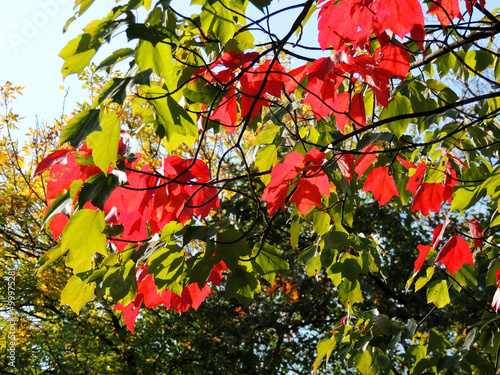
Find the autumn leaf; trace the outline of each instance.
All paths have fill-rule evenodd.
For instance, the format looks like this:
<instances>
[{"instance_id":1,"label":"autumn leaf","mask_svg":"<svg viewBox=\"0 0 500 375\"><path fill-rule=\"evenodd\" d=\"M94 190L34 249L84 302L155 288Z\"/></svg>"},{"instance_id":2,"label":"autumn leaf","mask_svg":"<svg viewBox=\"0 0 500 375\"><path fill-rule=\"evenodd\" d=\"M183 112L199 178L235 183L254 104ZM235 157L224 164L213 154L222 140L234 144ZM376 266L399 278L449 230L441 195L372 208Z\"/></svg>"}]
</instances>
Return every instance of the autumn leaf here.
<instances>
[{"instance_id":1,"label":"autumn leaf","mask_svg":"<svg viewBox=\"0 0 500 375\"><path fill-rule=\"evenodd\" d=\"M378 150L376 146L365 146L361 151L361 155L357 159L354 168L355 173L357 174L359 179L364 172L368 169L376 158L378 153L374 152Z\"/></svg>"},{"instance_id":2,"label":"autumn leaf","mask_svg":"<svg viewBox=\"0 0 500 375\"><path fill-rule=\"evenodd\" d=\"M59 150L52 153L43 159L38 165L33 175L34 178L38 176L53 165L56 164L60 164L65 165L67 162L67 155L73 150Z\"/></svg>"},{"instance_id":3,"label":"autumn leaf","mask_svg":"<svg viewBox=\"0 0 500 375\"><path fill-rule=\"evenodd\" d=\"M469 246L466 240L459 236L455 235L445 244L438 254L436 258L435 263L442 262L452 275L456 273L462 266L465 263L473 265L473 256Z\"/></svg>"},{"instance_id":4,"label":"autumn leaf","mask_svg":"<svg viewBox=\"0 0 500 375\"><path fill-rule=\"evenodd\" d=\"M416 246L419 251L419 254L417 258L414 263L415 272L419 272L431 248L431 245L422 245L420 244Z\"/></svg>"},{"instance_id":5,"label":"autumn leaf","mask_svg":"<svg viewBox=\"0 0 500 375\"><path fill-rule=\"evenodd\" d=\"M445 187L441 184L437 183L423 183L418 189L414 197L414 201L411 210L414 211L419 210L423 215L427 215L431 211L437 212L441 209L441 205L444 200L443 197Z\"/></svg>"},{"instance_id":6,"label":"autumn leaf","mask_svg":"<svg viewBox=\"0 0 500 375\"><path fill-rule=\"evenodd\" d=\"M470 220L469 221L469 225L470 233L474 243L474 246L477 250L478 248L482 250L483 246L483 243L482 238L484 238L484 235L483 230L481 225L477 219L472 219Z\"/></svg>"},{"instance_id":7,"label":"autumn leaf","mask_svg":"<svg viewBox=\"0 0 500 375\"><path fill-rule=\"evenodd\" d=\"M379 202L379 207L386 203L394 196L400 196L398 191L393 177L389 173L389 167L381 166L373 169L368 175L364 186L363 191L371 191L375 199Z\"/></svg>"},{"instance_id":8,"label":"autumn leaf","mask_svg":"<svg viewBox=\"0 0 500 375\"><path fill-rule=\"evenodd\" d=\"M458 0L434 0L429 7L428 14L434 14L438 17L439 21L443 27L447 26L452 22L454 18L458 17L459 19L463 19L461 14L459 5Z\"/></svg>"},{"instance_id":9,"label":"autumn leaf","mask_svg":"<svg viewBox=\"0 0 500 375\"><path fill-rule=\"evenodd\" d=\"M425 161L421 161L418 165L416 171L410 178L407 185L406 186L406 190L408 190L414 193L418 188L423 179L423 175L425 174L426 169L426 165Z\"/></svg>"}]
</instances>

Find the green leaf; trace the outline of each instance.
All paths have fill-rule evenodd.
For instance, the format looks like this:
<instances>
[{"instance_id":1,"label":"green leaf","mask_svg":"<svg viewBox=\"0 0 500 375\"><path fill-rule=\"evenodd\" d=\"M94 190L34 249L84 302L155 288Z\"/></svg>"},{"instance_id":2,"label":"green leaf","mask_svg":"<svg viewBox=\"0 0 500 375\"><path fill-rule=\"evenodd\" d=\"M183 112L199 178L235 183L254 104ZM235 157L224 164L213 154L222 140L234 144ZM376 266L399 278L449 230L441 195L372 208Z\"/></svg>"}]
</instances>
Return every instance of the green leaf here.
<instances>
[{"instance_id":1,"label":"green leaf","mask_svg":"<svg viewBox=\"0 0 500 375\"><path fill-rule=\"evenodd\" d=\"M280 252L273 246L263 243L265 244L258 244L254 247L257 249L260 249L259 255L252 261L253 268L266 280L272 285L273 284L277 274L289 271L289 265Z\"/></svg>"},{"instance_id":2,"label":"green leaf","mask_svg":"<svg viewBox=\"0 0 500 375\"><path fill-rule=\"evenodd\" d=\"M95 131L100 131L101 129L99 118L100 116L100 110L96 109L89 110L85 110L74 116L62 130L60 145L69 142L74 147L78 147L80 144L87 136Z\"/></svg>"},{"instance_id":3,"label":"green leaf","mask_svg":"<svg viewBox=\"0 0 500 375\"><path fill-rule=\"evenodd\" d=\"M101 104L105 101L110 99L114 102L122 105L131 91L132 86L138 84L142 84L146 85L150 83L151 69L136 74L129 70L129 72L125 78L114 78L102 89L101 93L98 98L97 105ZM130 77L129 74L133 74Z\"/></svg>"},{"instance_id":4,"label":"green leaf","mask_svg":"<svg viewBox=\"0 0 500 375\"><path fill-rule=\"evenodd\" d=\"M104 233L105 228L104 213L101 211L96 211L88 209L84 209L78 211L73 215L63 231L61 247L65 250L70 249L66 260L66 265L74 270L75 273L90 270L94 253L107 254L106 247L106 237Z\"/></svg>"},{"instance_id":5,"label":"green leaf","mask_svg":"<svg viewBox=\"0 0 500 375\"><path fill-rule=\"evenodd\" d=\"M196 123L195 115L188 112L175 101L172 97L169 96L162 99L152 100L149 102L153 105L157 118L156 131L157 135L163 138L164 144L169 152L175 150L182 142L191 147L198 136L198 129Z\"/></svg>"},{"instance_id":6,"label":"green leaf","mask_svg":"<svg viewBox=\"0 0 500 375\"><path fill-rule=\"evenodd\" d=\"M174 243L167 246L162 248L149 257L148 264L149 265L147 273L153 275L155 283L159 292L165 288L166 288L180 296L185 285L184 284L186 272L185 255L185 250Z\"/></svg>"},{"instance_id":7,"label":"green leaf","mask_svg":"<svg viewBox=\"0 0 500 375\"><path fill-rule=\"evenodd\" d=\"M209 226L190 226L186 227L183 236L183 246L186 246L191 240L197 239L202 241L207 242L218 233L222 230L226 228L230 225L230 220L221 220Z\"/></svg>"},{"instance_id":8,"label":"green leaf","mask_svg":"<svg viewBox=\"0 0 500 375\"><path fill-rule=\"evenodd\" d=\"M100 45L100 43L96 41L92 41L91 35L87 34L81 34L66 45L60 53L59 56L65 60L62 70L63 78L72 73L80 74L84 68L88 66L90 62Z\"/></svg>"},{"instance_id":9,"label":"green leaf","mask_svg":"<svg viewBox=\"0 0 500 375\"><path fill-rule=\"evenodd\" d=\"M158 76L166 80L168 87L171 87L175 81L175 77L173 73L172 62L173 59L170 45L165 43L159 43L155 45L146 40L140 40L135 52L135 59L139 67L139 71L145 71L150 69Z\"/></svg>"},{"instance_id":10,"label":"green leaf","mask_svg":"<svg viewBox=\"0 0 500 375\"><path fill-rule=\"evenodd\" d=\"M58 214L62 213L69 217L71 213L73 200L70 194L70 189L66 193L62 194L60 193L56 198L50 205L45 215L44 219L42 223L42 228L44 228L46 224L48 224L53 217Z\"/></svg>"},{"instance_id":11,"label":"green leaf","mask_svg":"<svg viewBox=\"0 0 500 375\"><path fill-rule=\"evenodd\" d=\"M100 123L102 130L94 132L87 137L87 141L88 147L92 149L92 155L95 165L99 167L103 173L107 174L110 165L113 165L116 169L116 162L118 154L118 150L120 137L120 119L118 115L114 113L106 113L101 116Z\"/></svg>"},{"instance_id":12,"label":"green leaf","mask_svg":"<svg viewBox=\"0 0 500 375\"><path fill-rule=\"evenodd\" d=\"M136 273L135 264L132 260L128 260L124 266L120 267L110 267L104 275L101 288L105 290L107 295L111 296L115 302L119 302L124 306L131 302L135 299L136 291Z\"/></svg>"},{"instance_id":13,"label":"green leaf","mask_svg":"<svg viewBox=\"0 0 500 375\"><path fill-rule=\"evenodd\" d=\"M236 31L236 27L234 18L235 14L231 9L229 9L219 2L205 2L203 9L200 15L201 26L206 35L210 38L217 37L221 42L224 45L232 38Z\"/></svg>"},{"instance_id":14,"label":"green leaf","mask_svg":"<svg viewBox=\"0 0 500 375\"><path fill-rule=\"evenodd\" d=\"M123 184L116 175L112 174L106 176L103 172L93 176L92 176L85 181L78 196L78 206L81 210L87 202L91 201L94 206L102 210L104 209L104 205L107 200L115 188Z\"/></svg>"},{"instance_id":15,"label":"green leaf","mask_svg":"<svg viewBox=\"0 0 500 375\"><path fill-rule=\"evenodd\" d=\"M273 124L261 131L257 136L253 142L254 145L268 144L272 144L273 143L276 136L281 129L281 127Z\"/></svg>"},{"instance_id":16,"label":"green leaf","mask_svg":"<svg viewBox=\"0 0 500 375\"><path fill-rule=\"evenodd\" d=\"M134 50L130 48L123 48L115 51L109 56L100 63L96 69L96 71L100 70L104 70L109 73L112 69L116 63L120 62L121 60L125 59L134 55Z\"/></svg>"},{"instance_id":17,"label":"green leaf","mask_svg":"<svg viewBox=\"0 0 500 375\"><path fill-rule=\"evenodd\" d=\"M363 298L362 296L360 284L358 280L352 283L349 279L344 279L341 283L338 288L340 302L345 306L351 306L357 302L363 302Z\"/></svg>"},{"instance_id":18,"label":"green leaf","mask_svg":"<svg viewBox=\"0 0 500 375\"><path fill-rule=\"evenodd\" d=\"M261 11L271 3L271 0L250 0L251 3L259 9L261 10Z\"/></svg>"},{"instance_id":19,"label":"green leaf","mask_svg":"<svg viewBox=\"0 0 500 375\"><path fill-rule=\"evenodd\" d=\"M493 259L490 263L488 267L488 270L486 278L486 286L490 286L497 285L496 274L500 267L500 259Z\"/></svg>"},{"instance_id":20,"label":"green leaf","mask_svg":"<svg viewBox=\"0 0 500 375\"><path fill-rule=\"evenodd\" d=\"M253 301L255 292L257 292L259 288L259 283L255 276L249 272L242 266L238 266L229 275L227 279L226 286L226 298L236 298L245 308Z\"/></svg>"},{"instance_id":21,"label":"green leaf","mask_svg":"<svg viewBox=\"0 0 500 375\"><path fill-rule=\"evenodd\" d=\"M233 228L229 228L221 231L216 235L215 244L215 252L217 261L223 260L229 269L233 271L239 267L238 265L240 256L248 255L252 252L245 238L240 232Z\"/></svg>"},{"instance_id":22,"label":"green leaf","mask_svg":"<svg viewBox=\"0 0 500 375\"><path fill-rule=\"evenodd\" d=\"M388 107L383 110L380 119L381 120L389 119L396 116L409 114L413 112L411 102L407 97L397 93L389 103ZM392 121L386 125L398 139L405 133L408 126L412 119L400 119L402 120Z\"/></svg>"},{"instance_id":23,"label":"green leaf","mask_svg":"<svg viewBox=\"0 0 500 375\"><path fill-rule=\"evenodd\" d=\"M447 350L450 346L450 342L439 332L436 329L432 328L429 332L428 345L427 352L441 355L445 354Z\"/></svg>"},{"instance_id":24,"label":"green leaf","mask_svg":"<svg viewBox=\"0 0 500 375\"><path fill-rule=\"evenodd\" d=\"M65 254L67 250L63 249L60 245L56 247L51 249L44 254L38 261L38 265L40 266L37 270L37 274L44 268L49 265L55 262L56 261Z\"/></svg>"},{"instance_id":25,"label":"green leaf","mask_svg":"<svg viewBox=\"0 0 500 375\"><path fill-rule=\"evenodd\" d=\"M427 267L426 271L426 275L418 278L415 284L415 292L419 290L428 283L431 279L434 273L435 269L434 267Z\"/></svg>"},{"instance_id":26,"label":"green leaf","mask_svg":"<svg viewBox=\"0 0 500 375\"><path fill-rule=\"evenodd\" d=\"M61 294L61 305L68 304L75 313L78 314L84 305L94 299L94 295L95 283L89 283L85 280L80 279L77 275L73 275L69 280Z\"/></svg>"},{"instance_id":27,"label":"green leaf","mask_svg":"<svg viewBox=\"0 0 500 375\"><path fill-rule=\"evenodd\" d=\"M330 215L327 213L323 211L319 211L313 214L313 226L317 233L321 236L328 232L330 228Z\"/></svg>"},{"instance_id":28,"label":"green leaf","mask_svg":"<svg viewBox=\"0 0 500 375\"><path fill-rule=\"evenodd\" d=\"M427 303L435 303L436 307L441 308L445 306L450 303L450 299L448 289L448 285L445 279L440 281L435 281L431 283L427 291Z\"/></svg>"},{"instance_id":29,"label":"green leaf","mask_svg":"<svg viewBox=\"0 0 500 375\"><path fill-rule=\"evenodd\" d=\"M318 342L317 347L317 356L313 366L313 373L316 373L319 365L325 356L326 356L326 360L327 364L331 355L337 344L337 342L336 335L332 335L330 338L322 341Z\"/></svg>"}]
</instances>

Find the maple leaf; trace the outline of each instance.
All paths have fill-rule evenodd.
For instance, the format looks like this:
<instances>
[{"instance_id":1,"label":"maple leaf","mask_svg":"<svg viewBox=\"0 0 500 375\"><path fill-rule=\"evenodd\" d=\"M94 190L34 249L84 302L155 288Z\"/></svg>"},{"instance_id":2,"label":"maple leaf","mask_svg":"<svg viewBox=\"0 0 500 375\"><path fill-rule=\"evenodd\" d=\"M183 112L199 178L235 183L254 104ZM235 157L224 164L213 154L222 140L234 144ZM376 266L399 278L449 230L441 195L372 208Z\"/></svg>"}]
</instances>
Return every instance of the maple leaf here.
<instances>
[{"instance_id":1,"label":"maple leaf","mask_svg":"<svg viewBox=\"0 0 500 375\"><path fill-rule=\"evenodd\" d=\"M484 238L483 228L477 219L472 219L470 220L469 221L469 226L471 237L473 238L474 246L476 249L478 248L482 250L483 246L483 243L482 238Z\"/></svg>"},{"instance_id":2,"label":"maple leaf","mask_svg":"<svg viewBox=\"0 0 500 375\"><path fill-rule=\"evenodd\" d=\"M210 120L219 120L221 124L233 134L236 130L237 114L237 102L236 98L235 89L231 88L227 94L223 98L221 102L213 112L210 116Z\"/></svg>"},{"instance_id":3,"label":"maple leaf","mask_svg":"<svg viewBox=\"0 0 500 375\"><path fill-rule=\"evenodd\" d=\"M60 164L65 165L67 162L67 155L73 150L59 150L54 152L50 154L41 161L38 165L33 175L34 178L43 173L47 169L56 164Z\"/></svg>"},{"instance_id":4,"label":"maple leaf","mask_svg":"<svg viewBox=\"0 0 500 375\"><path fill-rule=\"evenodd\" d=\"M362 94L359 93L352 96L348 93L343 93L338 95L337 96L337 101L340 105L340 107L344 113L336 113L335 115L336 121L336 125L343 134L346 123L353 122L357 127L366 126L366 118L364 100Z\"/></svg>"},{"instance_id":5,"label":"maple leaf","mask_svg":"<svg viewBox=\"0 0 500 375\"><path fill-rule=\"evenodd\" d=\"M138 292L134 301L130 302L128 305L124 306L118 302L115 306L115 309L123 312L124 317L124 321L127 327L128 327L132 334L134 334L134 326L136 319L141 307L144 297L142 293Z\"/></svg>"},{"instance_id":6,"label":"maple leaf","mask_svg":"<svg viewBox=\"0 0 500 375\"><path fill-rule=\"evenodd\" d=\"M379 68L386 71L386 75L392 76L396 76L402 79L404 79L408 73L410 68L410 53L406 50L404 46L399 43L390 43L378 50L380 54L380 59L378 63Z\"/></svg>"},{"instance_id":7,"label":"maple leaf","mask_svg":"<svg viewBox=\"0 0 500 375\"><path fill-rule=\"evenodd\" d=\"M431 4L427 13L430 14L435 14L438 18L442 26L445 27L451 23L453 19L457 17L463 20L460 10L458 0L434 0Z\"/></svg>"},{"instance_id":8,"label":"maple leaf","mask_svg":"<svg viewBox=\"0 0 500 375\"><path fill-rule=\"evenodd\" d=\"M50 224L50 229L54 240L57 240L62 233L69 221L69 219L67 215L63 213L58 213L51 219Z\"/></svg>"},{"instance_id":9,"label":"maple leaf","mask_svg":"<svg viewBox=\"0 0 500 375\"><path fill-rule=\"evenodd\" d=\"M417 247L419 251L419 254L417 258L414 263L415 271L415 272L419 272L431 248L431 245L424 245L418 244Z\"/></svg>"},{"instance_id":10,"label":"maple leaf","mask_svg":"<svg viewBox=\"0 0 500 375\"><path fill-rule=\"evenodd\" d=\"M465 263L473 265L473 256L469 246L466 240L459 236L455 235L445 244L438 254L436 258L435 263L442 262L452 275L456 273L462 266Z\"/></svg>"},{"instance_id":11,"label":"maple leaf","mask_svg":"<svg viewBox=\"0 0 500 375\"><path fill-rule=\"evenodd\" d=\"M378 0L377 17L377 28L382 31L389 29L390 30L402 38L406 36L412 29L416 25L424 26L425 24L422 7L418 0L408 0L404 1L398 0Z\"/></svg>"},{"instance_id":12,"label":"maple leaf","mask_svg":"<svg viewBox=\"0 0 500 375\"><path fill-rule=\"evenodd\" d=\"M408 190L414 193L418 188L420 184L421 183L426 170L426 165L425 161L421 161L418 165L416 169L416 171L410 178L406 186L406 190Z\"/></svg>"},{"instance_id":13,"label":"maple leaf","mask_svg":"<svg viewBox=\"0 0 500 375\"><path fill-rule=\"evenodd\" d=\"M375 199L379 202L379 206L381 206L389 201L394 196L400 196L398 191L393 177L389 173L389 168L384 166L380 166L373 169L369 174L366 179L363 191L371 191Z\"/></svg>"},{"instance_id":14,"label":"maple leaf","mask_svg":"<svg viewBox=\"0 0 500 375\"><path fill-rule=\"evenodd\" d=\"M329 181L326 175L321 169L325 155L326 154L316 149L311 149L304 158L299 152L292 152L285 157L284 162L275 166L271 172L271 181L265 189L262 196L262 200L267 202L269 215L272 215L280 208L284 209L287 195L290 184L297 176L300 172L307 172L305 177L306 181L302 178L298 183L297 188L292 198L292 202L296 203L299 210L303 215L314 205L321 205L321 193L329 196ZM311 184L315 184L314 188Z\"/></svg>"},{"instance_id":15,"label":"maple leaf","mask_svg":"<svg viewBox=\"0 0 500 375\"><path fill-rule=\"evenodd\" d=\"M347 0L338 3L337 5L333 5L334 1L327 2L320 10L318 17L318 40L320 45L323 50L331 46L336 50L343 45L349 43L355 47L359 46L362 47L368 44L368 41L372 32L374 17L373 11L366 6L372 1L360 0Z\"/></svg>"},{"instance_id":16,"label":"maple leaf","mask_svg":"<svg viewBox=\"0 0 500 375\"><path fill-rule=\"evenodd\" d=\"M439 224L435 229L433 232L433 235L432 246L435 250L436 249L440 241L443 239L444 233L450 221L447 215L446 220L444 224Z\"/></svg>"},{"instance_id":17,"label":"maple leaf","mask_svg":"<svg viewBox=\"0 0 500 375\"><path fill-rule=\"evenodd\" d=\"M423 215L427 215L431 211L437 212L440 210L442 202L444 201L443 196L445 188L443 184L435 183L422 183L416 192L411 210L414 211L419 210Z\"/></svg>"},{"instance_id":18,"label":"maple leaf","mask_svg":"<svg viewBox=\"0 0 500 375\"><path fill-rule=\"evenodd\" d=\"M353 173L354 155L352 154L343 153L337 161L338 166L341 172L348 182L350 183L352 179L353 175Z\"/></svg>"},{"instance_id":19,"label":"maple leaf","mask_svg":"<svg viewBox=\"0 0 500 375\"><path fill-rule=\"evenodd\" d=\"M399 155L396 157L399 162L407 169L413 168L415 169L418 167L415 164L411 163L406 160L402 158Z\"/></svg>"},{"instance_id":20,"label":"maple leaf","mask_svg":"<svg viewBox=\"0 0 500 375\"><path fill-rule=\"evenodd\" d=\"M322 195L330 196L329 184L329 180L327 176L323 171L309 178L306 176L301 178L293 195L290 200L291 202L296 203L297 208L303 217L313 206L321 207Z\"/></svg>"},{"instance_id":21,"label":"maple leaf","mask_svg":"<svg viewBox=\"0 0 500 375\"><path fill-rule=\"evenodd\" d=\"M358 180L365 171L370 167L373 162L377 157L377 153L373 152L378 150L376 146L365 146L361 151L361 155L357 159L354 168L355 173L358 175Z\"/></svg>"}]
</instances>

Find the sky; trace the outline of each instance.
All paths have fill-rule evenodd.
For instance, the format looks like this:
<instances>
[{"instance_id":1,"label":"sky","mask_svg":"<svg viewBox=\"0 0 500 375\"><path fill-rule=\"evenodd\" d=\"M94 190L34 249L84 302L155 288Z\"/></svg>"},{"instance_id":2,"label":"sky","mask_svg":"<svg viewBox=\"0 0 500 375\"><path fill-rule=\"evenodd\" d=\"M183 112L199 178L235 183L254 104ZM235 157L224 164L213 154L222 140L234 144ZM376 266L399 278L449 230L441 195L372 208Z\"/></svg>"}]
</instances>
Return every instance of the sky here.
<instances>
[{"instance_id":1,"label":"sky","mask_svg":"<svg viewBox=\"0 0 500 375\"><path fill-rule=\"evenodd\" d=\"M18 97L12 104L13 112L18 114L24 119L20 122L18 132L13 136L21 139L28 129L36 124L37 116L40 121L51 123L56 119L60 118L64 104L65 113L70 113L72 109L76 108L76 102L85 100L85 95L80 83L75 75L68 76L64 81L61 72L63 61L58 55L64 46L71 40L81 33L83 27L92 20L98 18L103 18L116 3L114 0L99 0L94 8L90 8L88 12L71 24L67 33L63 34L63 28L66 22L74 13L73 8L74 0L24 0L19 2L5 1L0 2L0 46L0 87L7 81L17 86L24 86L23 95ZM69 90L65 101L66 90ZM64 85L64 89L59 88Z\"/></svg>"},{"instance_id":2,"label":"sky","mask_svg":"<svg viewBox=\"0 0 500 375\"><path fill-rule=\"evenodd\" d=\"M66 44L81 33L83 29L91 20L104 18L111 8L117 4L115 0L98 0L79 18L71 24L67 32L63 34L63 28L66 22L74 13L73 6L75 0L23 0L18 2L10 1L0 2L0 78L0 87L8 80L17 86L24 86L23 95L12 103L13 111L23 117L15 136L20 141L37 120L51 124L55 119L59 119L63 110L67 114L77 107L76 103L85 101L85 93L76 75L69 75L64 81L61 72L63 61L58 55ZM123 35L116 38L123 38L123 43L115 43L111 46L105 44L92 61L98 63L114 50L122 47L126 41ZM174 1L178 10L186 6L189 2L184 1ZM288 0L287 5L298 2L295 0ZM284 31L288 30L285 26ZM65 99L67 89L68 93Z\"/></svg>"}]
</instances>

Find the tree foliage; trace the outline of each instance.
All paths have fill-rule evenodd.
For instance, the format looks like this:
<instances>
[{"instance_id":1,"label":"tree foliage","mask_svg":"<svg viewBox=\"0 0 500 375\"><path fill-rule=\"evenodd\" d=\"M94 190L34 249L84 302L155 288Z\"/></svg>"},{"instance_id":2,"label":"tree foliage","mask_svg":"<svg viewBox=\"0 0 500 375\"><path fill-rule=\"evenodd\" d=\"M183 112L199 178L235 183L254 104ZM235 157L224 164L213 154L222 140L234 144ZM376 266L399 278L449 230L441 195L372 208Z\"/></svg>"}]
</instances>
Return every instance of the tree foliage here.
<instances>
[{"instance_id":1,"label":"tree foliage","mask_svg":"<svg viewBox=\"0 0 500 375\"><path fill-rule=\"evenodd\" d=\"M43 268L62 260L71 274L60 296L78 314L91 301L104 300L123 313L123 321L133 333L138 315L159 305L179 312L203 308L203 301L213 292L241 305L246 314L258 304L263 289L271 294L289 277L297 289L310 278L329 285L326 289L344 316L310 318L297 308L295 317L314 333L316 322L332 326L318 344L314 372L326 366L322 360L334 356L342 368L355 368L362 373L495 372L499 365L500 351L496 311L500 305L498 284L499 168L498 164L500 63L497 44L500 20L488 2L480 1L309 0L291 6L263 1L192 1L193 8L181 10L174 2L122 1L103 19L94 21L62 50L63 75L82 74L104 42L114 44L113 36L124 31L129 43L102 60L96 69L108 73L128 62L128 72L113 76L61 130L62 149L51 153L38 164L35 174L47 180L45 197L48 205L42 225L61 241L42 257ZM78 13L83 13L94 1L76 2ZM278 335L274 347L278 352L283 348L285 335ZM316 28L314 39L306 37L309 24ZM305 300L315 288L310 286L298 299ZM307 335L308 330L293 329L287 334ZM307 360L295 370L309 372ZM317 305L313 313L334 309ZM411 232L423 232L416 243Z\"/></svg>"}]
</instances>

